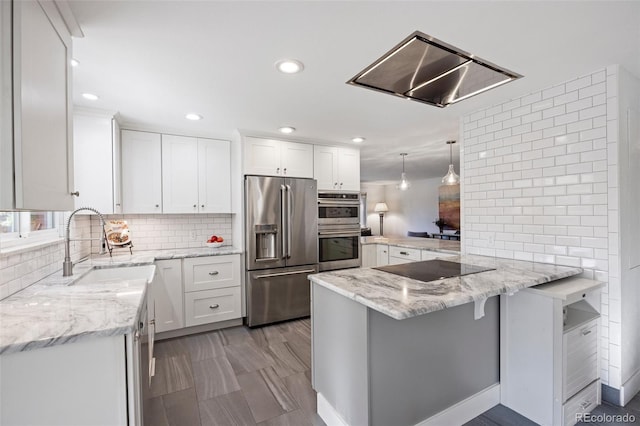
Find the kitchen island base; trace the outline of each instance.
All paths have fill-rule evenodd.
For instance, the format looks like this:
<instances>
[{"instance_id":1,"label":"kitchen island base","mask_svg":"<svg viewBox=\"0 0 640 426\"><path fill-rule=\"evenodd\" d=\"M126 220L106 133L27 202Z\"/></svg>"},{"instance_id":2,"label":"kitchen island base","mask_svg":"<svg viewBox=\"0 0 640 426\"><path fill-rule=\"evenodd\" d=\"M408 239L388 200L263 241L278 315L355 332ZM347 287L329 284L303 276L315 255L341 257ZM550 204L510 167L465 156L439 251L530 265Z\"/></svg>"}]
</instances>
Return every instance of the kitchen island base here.
<instances>
[{"instance_id":1,"label":"kitchen island base","mask_svg":"<svg viewBox=\"0 0 640 426\"><path fill-rule=\"evenodd\" d=\"M437 415L453 415L452 410L462 414L461 422L469 420L499 403L499 305L497 297L488 298L485 307L485 317L474 321L474 304L470 303L402 320L396 320L313 282L312 287L312 341L313 387L318 393L318 414L329 424L336 424L336 415L341 423L351 425L411 425L420 424Z\"/></svg>"}]
</instances>

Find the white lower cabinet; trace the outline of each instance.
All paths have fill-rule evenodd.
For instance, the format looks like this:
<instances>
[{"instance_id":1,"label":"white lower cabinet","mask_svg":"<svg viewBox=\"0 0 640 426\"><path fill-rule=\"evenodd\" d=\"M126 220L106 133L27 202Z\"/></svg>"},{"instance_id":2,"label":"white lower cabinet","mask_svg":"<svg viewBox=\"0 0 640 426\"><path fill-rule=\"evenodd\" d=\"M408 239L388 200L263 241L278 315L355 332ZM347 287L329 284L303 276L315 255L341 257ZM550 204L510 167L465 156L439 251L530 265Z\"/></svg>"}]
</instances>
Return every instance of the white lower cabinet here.
<instances>
[{"instance_id":1,"label":"white lower cabinet","mask_svg":"<svg viewBox=\"0 0 640 426\"><path fill-rule=\"evenodd\" d=\"M421 250L417 249L408 248L393 246L389 246L389 264L399 264L417 261L421 261Z\"/></svg>"},{"instance_id":2,"label":"white lower cabinet","mask_svg":"<svg viewBox=\"0 0 640 426\"><path fill-rule=\"evenodd\" d=\"M178 330L188 327L241 318L241 267L239 253L230 255L209 256L180 259L160 260L155 262L159 272L154 288L148 292L149 302L155 304L156 329L159 333Z\"/></svg>"},{"instance_id":3,"label":"white lower cabinet","mask_svg":"<svg viewBox=\"0 0 640 426\"><path fill-rule=\"evenodd\" d=\"M364 267L373 267L377 266L377 244L367 244L361 246L361 265L364 269Z\"/></svg>"},{"instance_id":4,"label":"white lower cabinet","mask_svg":"<svg viewBox=\"0 0 640 426\"><path fill-rule=\"evenodd\" d=\"M582 278L571 277L522 290L513 295L501 295L501 346L500 351L501 403L537 423L545 425L571 426L578 422L581 414L588 413L600 403L599 353L600 289L604 283Z\"/></svg>"},{"instance_id":5,"label":"white lower cabinet","mask_svg":"<svg viewBox=\"0 0 640 426\"><path fill-rule=\"evenodd\" d=\"M178 259L156 261L158 273L158 277L149 293L155 303L156 332L164 332L179 329L184 327L184 313L182 275L182 261Z\"/></svg>"},{"instance_id":6,"label":"white lower cabinet","mask_svg":"<svg viewBox=\"0 0 640 426\"><path fill-rule=\"evenodd\" d=\"M389 246L387 245L381 244L377 244L376 247L377 261L377 265L375 266L385 266L389 264Z\"/></svg>"},{"instance_id":7,"label":"white lower cabinet","mask_svg":"<svg viewBox=\"0 0 640 426\"><path fill-rule=\"evenodd\" d=\"M186 326L192 326L205 324L220 321L241 318L241 311L240 286L232 287L213 290L204 290L185 293L185 320Z\"/></svg>"}]
</instances>

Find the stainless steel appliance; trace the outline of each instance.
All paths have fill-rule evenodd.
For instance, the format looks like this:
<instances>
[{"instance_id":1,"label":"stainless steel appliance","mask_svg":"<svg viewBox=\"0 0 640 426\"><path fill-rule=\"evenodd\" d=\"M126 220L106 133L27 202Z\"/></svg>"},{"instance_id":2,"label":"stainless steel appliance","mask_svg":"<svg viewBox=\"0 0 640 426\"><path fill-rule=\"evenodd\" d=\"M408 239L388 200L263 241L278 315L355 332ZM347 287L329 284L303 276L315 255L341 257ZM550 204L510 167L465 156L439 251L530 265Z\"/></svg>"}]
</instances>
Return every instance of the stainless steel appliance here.
<instances>
[{"instance_id":1,"label":"stainless steel appliance","mask_svg":"<svg viewBox=\"0 0 640 426\"><path fill-rule=\"evenodd\" d=\"M322 191L318 193L318 226L329 225L359 225L360 221L360 192L348 192L344 191L336 192L326 192Z\"/></svg>"},{"instance_id":2,"label":"stainless steel appliance","mask_svg":"<svg viewBox=\"0 0 640 426\"><path fill-rule=\"evenodd\" d=\"M342 191L338 192L318 192L318 235L319 267L320 271L357 267L361 265L360 225L361 201L359 192L351 192Z\"/></svg>"},{"instance_id":3,"label":"stainless steel appliance","mask_svg":"<svg viewBox=\"0 0 640 426\"><path fill-rule=\"evenodd\" d=\"M307 276L318 271L318 259L317 236L318 232L317 205L317 182L311 179L284 178L260 176L245 176L245 221L247 280L247 324L251 327L310 315L310 287Z\"/></svg>"}]
</instances>

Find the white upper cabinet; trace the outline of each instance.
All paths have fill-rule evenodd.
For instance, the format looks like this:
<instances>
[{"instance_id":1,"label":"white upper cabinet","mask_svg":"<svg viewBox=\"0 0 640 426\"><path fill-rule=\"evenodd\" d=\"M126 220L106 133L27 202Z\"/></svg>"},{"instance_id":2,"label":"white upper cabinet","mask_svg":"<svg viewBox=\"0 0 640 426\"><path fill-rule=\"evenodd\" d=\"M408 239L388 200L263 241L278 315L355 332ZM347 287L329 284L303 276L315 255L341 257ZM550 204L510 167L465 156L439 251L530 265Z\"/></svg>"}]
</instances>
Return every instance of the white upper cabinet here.
<instances>
[{"instance_id":1,"label":"white upper cabinet","mask_svg":"<svg viewBox=\"0 0 640 426\"><path fill-rule=\"evenodd\" d=\"M230 142L226 141L167 135L162 135L162 153L163 213L231 213L230 175Z\"/></svg>"},{"instance_id":2,"label":"white upper cabinet","mask_svg":"<svg viewBox=\"0 0 640 426\"><path fill-rule=\"evenodd\" d=\"M250 137L245 137L245 156L244 173L252 175L263 175L296 177L309 178L313 178L313 145L300 143Z\"/></svg>"},{"instance_id":3,"label":"white upper cabinet","mask_svg":"<svg viewBox=\"0 0 640 426\"><path fill-rule=\"evenodd\" d=\"M69 65L71 57L71 37L54 3L47 1L2 1L0 5L0 55L0 79L2 84L1 135L2 170L0 192L0 207L11 209L50 210L74 210L73 159L71 102L71 83Z\"/></svg>"},{"instance_id":4,"label":"white upper cabinet","mask_svg":"<svg viewBox=\"0 0 640 426\"><path fill-rule=\"evenodd\" d=\"M119 166L119 150L115 130L119 132L117 125L112 115L98 114L82 111L76 111L73 122L74 136L74 175L75 187L79 194L75 200L75 208L84 207L92 207L104 214L119 213L119 178L118 174Z\"/></svg>"},{"instance_id":5,"label":"white upper cabinet","mask_svg":"<svg viewBox=\"0 0 640 426\"><path fill-rule=\"evenodd\" d=\"M300 143L288 142L283 141L280 148L281 158L281 165L282 175L285 176L305 178L313 178L313 157L314 153L313 149L313 145Z\"/></svg>"},{"instance_id":6,"label":"white upper cabinet","mask_svg":"<svg viewBox=\"0 0 640 426\"><path fill-rule=\"evenodd\" d=\"M162 213L162 176L161 135L156 133L123 130L121 134L122 196L122 203L123 213Z\"/></svg>"},{"instance_id":7,"label":"white upper cabinet","mask_svg":"<svg viewBox=\"0 0 640 426\"><path fill-rule=\"evenodd\" d=\"M347 148L315 145L314 148L314 176L318 183L318 190L339 190L360 191L360 154L358 150Z\"/></svg>"},{"instance_id":8,"label":"white upper cabinet","mask_svg":"<svg viewBox=\"0 0 640 426\"><path fill-rule=\"evenodd\" d=\"M198 187L199 213L228 213L232 212L231 205L231 147L229 141L204 139L198 139Z\"/></svg>"},{"instance_id":9,"label":"white upper cabinet","mask_svg":"<svg viewBox=\"0 0 640 426\"><path fill-rule=\"evenodd\" d=\"M162 179L163 213L198 213L198 142L196 138L168 135L162 135Z\"/></svg>"}]
</instances>

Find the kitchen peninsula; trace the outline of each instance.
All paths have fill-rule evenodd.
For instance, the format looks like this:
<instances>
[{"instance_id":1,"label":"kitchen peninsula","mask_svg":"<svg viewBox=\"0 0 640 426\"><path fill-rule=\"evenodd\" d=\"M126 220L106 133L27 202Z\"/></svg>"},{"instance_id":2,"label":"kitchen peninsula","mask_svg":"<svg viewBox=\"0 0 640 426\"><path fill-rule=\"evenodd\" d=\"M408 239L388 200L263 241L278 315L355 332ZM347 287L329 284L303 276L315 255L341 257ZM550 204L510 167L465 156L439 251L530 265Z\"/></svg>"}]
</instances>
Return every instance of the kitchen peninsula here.
<instances>
[{"instance_id":1,"label":"kitchen peninsula","mask_svg":"<svg viewBox=\"0 0 640 426\"><path fill-rule=\"evenodd\" d=\"M583 272L580 268L471 255L447 256L443 255L440 259L382 268L409 267L415 271L435 265L437 273L451 263L458 263L459 276L419 280L373 268L350 269L311 275L312 289L312 325L313 387L318 393L318 412L327 424L371 425L404 425L450 423L452 418L442 417L451 407L469 402L478 406L493 406L500 401L500 319L498 295L515 293L529 287L573 276Z\"/></svg>"}]
</instances>

